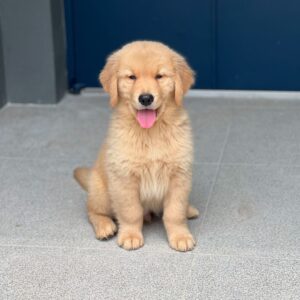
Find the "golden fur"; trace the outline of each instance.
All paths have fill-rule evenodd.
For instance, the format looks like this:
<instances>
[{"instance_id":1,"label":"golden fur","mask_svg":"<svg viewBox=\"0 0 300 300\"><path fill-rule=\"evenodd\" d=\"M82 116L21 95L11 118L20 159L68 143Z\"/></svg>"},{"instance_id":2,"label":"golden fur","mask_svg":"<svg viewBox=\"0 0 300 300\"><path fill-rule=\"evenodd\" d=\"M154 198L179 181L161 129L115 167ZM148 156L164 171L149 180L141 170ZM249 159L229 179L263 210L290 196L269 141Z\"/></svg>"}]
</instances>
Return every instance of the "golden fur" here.
<instances>
[{"instance_id":1,"label":"golden fur","mask_svg":"<svg viewBox=\"0 0 300 300\"><path fill-rule=\"evenodd\" d=\"M93 168L77 168L74 173L75 177L84 189L88 190L88 201L87 206L89 219L94 228L96 237L100 239L105 239L115 234L117 227L114 220L118 221L118 244L127 250L141 247L144 242L142 233L143 219L149 220L151 211L157 214L163 212L163 219L170 246L176 250L183 251L191 250L195 246L195 241L187 226L187 218L198 217L198 209L189 205L188 199L191 187L193 149L190 124L188 116L182 105L183 96L194 82L194 74L183 57L163 44L157 42L137 41L126 45L111 55L100 75L100 81L103 87L110 95L110 103L114 109L107 137ZM136 113L139 108L138 98L141 93L150 93L155 96L153 104L158 114L154 126L148 129L142 128L137 121Z\"/></svg>"}]
</instances>

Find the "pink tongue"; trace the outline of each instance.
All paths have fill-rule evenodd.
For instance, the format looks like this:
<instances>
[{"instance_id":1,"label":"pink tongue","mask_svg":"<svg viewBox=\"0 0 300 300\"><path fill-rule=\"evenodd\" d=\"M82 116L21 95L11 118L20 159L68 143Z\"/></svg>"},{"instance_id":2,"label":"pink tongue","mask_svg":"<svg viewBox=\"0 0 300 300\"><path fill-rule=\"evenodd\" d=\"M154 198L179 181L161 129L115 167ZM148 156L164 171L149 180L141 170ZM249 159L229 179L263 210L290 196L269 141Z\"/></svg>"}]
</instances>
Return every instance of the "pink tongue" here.
<instances>
[{"instance_id":1,"label":"pink tongue","mask_svg":"<svg viewBox=\"0 0 300 300\"><path fill-rule=\"evenodd\" d=\"M149 110L146 109L142 110L138 110L137 113L137 119L139 123L142 128L151 128L153 125L156 119L156 111L154 110Z\"/></svg>"}]
</instances>

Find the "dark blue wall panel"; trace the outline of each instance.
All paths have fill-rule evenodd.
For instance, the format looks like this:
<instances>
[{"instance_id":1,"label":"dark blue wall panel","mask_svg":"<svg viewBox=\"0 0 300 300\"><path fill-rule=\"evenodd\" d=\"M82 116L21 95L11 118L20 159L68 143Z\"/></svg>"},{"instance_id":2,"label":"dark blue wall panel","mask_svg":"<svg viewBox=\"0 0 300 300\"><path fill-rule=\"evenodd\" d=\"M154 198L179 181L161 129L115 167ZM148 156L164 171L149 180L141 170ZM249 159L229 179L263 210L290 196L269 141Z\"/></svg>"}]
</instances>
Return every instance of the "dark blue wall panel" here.
<instances>
[{"instance_id":1,"label":"dark blue wall panel","mask_svg":"<svg viewBox=\"0 0 300 300\"><path fill-rule=\"evenodd\" d=\"M107 55L127 42L146 39L162 41L185 55L197 74L196 88L243 89L268 90L300 90L300 0L294 0L184 0L150 0L129 1L121 0L100 1L96 0L65 0L68 38L68 56L69 86L77 89L83 86L99 86L97 79L99 71L103 66Z\"/></svg>"},{"instance_id":2,"label":"dark blue wall panel","mask_svg":"<svg viewBox=\"0 0 300 300\"><path fill-rule=\"evenodd\" d=\"M65 2L66 8L67 27L69 48L69 82L73 85L99 86L97 79L99 70L103 67L105 60L109 53L126 43L135 40L155 40L162 41L185 55L190 63L197 72L197 87L208 88L212 87L214 83L213 61L214 54L211 50L213 46L212 23L212 8L214 1L208 0L197 1L193 0L182 1L178 0L169 1L153 0L149 1L145 0L134 1L116 0L105 1L93 0L70 0Z\"/></svg>"},{"instance_id":3,"label":"dark blue wall panel","mask_svg":"<svg viewBox=\"0 0 300 300\"><path fill-rule=\"evenodd\" d=\"M225 89L282 90L300 90L300 0L228 0L224 1L220 0L217 5L217 87Z\"/></svg>"}]
</instances>

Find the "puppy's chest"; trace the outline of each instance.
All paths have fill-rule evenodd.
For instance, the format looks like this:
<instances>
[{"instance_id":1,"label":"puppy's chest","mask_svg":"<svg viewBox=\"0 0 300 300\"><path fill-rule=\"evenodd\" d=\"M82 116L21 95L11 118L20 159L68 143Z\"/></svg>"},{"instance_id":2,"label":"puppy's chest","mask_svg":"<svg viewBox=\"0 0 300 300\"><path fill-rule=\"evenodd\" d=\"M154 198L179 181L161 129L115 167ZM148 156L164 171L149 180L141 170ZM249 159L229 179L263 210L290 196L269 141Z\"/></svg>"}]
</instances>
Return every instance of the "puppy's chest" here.
<instances>
[{"instance_id":1,"label":"puppy's chest","mask_svg":"<svg viewBox=\"0 0 300 300\"><path fill-rule=\"evenodd\" d=\"M140 166L140 170L136 173L139 178L139 185L140 199L144 207L150 210L155 212L159 212L162 206L162 202L166 195L168 191L169 183L169 179L172 172L171 168L167 165L160 162L153 162L145 165Z\"/></svg>"},{"instance_id":2,"label":"puppy's chest","mask_svg":"<svg viewBox=\"0 0 300 300\"><path fill-rule=\"evenodd\" d=\"M150 201L152 204L160 202L165 196L167 192L169 184L169 180L177 165L175 156L167 147L155 147L151 148L138 150L138 148L129 154L128 152L126 156L127 165L129 172L139 179L140 198L142 202L147 203Z\"/></svg>"},{"instance_id":3,"label":"puppy's chest","mask_svg":"<svg viewBox=\"0 0 300 300\"><path fill-rule=\"evenodd\" d=\"M152 142L145 142L141 139L115 140L110 149L109 161L112 162L111 167L113 167L114 173L121 177L123 176L127 177L132 176L138 178L139 184L140 198L143 203L161 203L168 190L170 178L180 169L188 169L190 165L190 161L192 157L192 149L189 137L183 135L174 137L173 140L160 138L152 139Z\"/></svg>"}]
</instances>

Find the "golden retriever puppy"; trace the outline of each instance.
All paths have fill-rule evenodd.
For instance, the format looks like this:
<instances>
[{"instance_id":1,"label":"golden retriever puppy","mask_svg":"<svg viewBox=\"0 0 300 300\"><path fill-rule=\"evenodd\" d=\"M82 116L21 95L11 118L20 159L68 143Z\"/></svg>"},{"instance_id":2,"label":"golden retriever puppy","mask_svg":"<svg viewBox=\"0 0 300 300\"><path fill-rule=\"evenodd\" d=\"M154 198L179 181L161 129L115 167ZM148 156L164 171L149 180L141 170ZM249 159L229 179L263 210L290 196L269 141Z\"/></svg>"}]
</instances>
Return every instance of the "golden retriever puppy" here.
<instances>
[{"instance_id":1,"label":"golden retriever puppy","mask_svg":"<svg viewBox=\"0 0 300 300\"><path fill-rule=\"evenodd\" d=\"M118 224L118 244L126 250L136 249L144 245L144 241L142 231L143 219L149 219L150 213L158 214L163 213L163 220L170 246L175 250L186 251L193 249L195 241L187 226L187 218L198 217L198 210L190 205L188 200L191 187L193 152L192 138L190 124L188 116L182 105L183 97L194 82L194 73L182 56L161 43L146 41L136 41L128 44L110 56L99 77L102 87L110 94L110 104L114 109L107 137L93 168L77 168L74 172L75 177L82 187L88 191L88 199L87 206L89 219L94 228L97 239L105 239L114 235L117 230L115 219Z\"/></svg>"}]
</instances>

